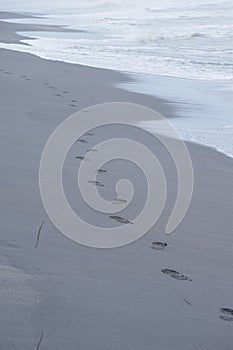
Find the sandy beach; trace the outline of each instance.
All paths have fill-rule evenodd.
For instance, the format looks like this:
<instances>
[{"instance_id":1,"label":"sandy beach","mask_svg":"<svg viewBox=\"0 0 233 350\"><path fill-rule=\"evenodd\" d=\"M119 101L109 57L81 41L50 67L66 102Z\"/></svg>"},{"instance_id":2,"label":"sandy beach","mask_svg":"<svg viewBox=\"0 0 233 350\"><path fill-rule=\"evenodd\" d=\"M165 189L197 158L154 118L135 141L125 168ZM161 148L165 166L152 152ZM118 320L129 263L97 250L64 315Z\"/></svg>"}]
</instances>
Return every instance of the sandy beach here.
<instances>
[{"instance_id":1,"label":"sandy beach","mask_svg":"<svg viewBox=\"0 0 233 350\"><path fill-rule=\"evenodd\" d=\"M73 189L79 160L74 156L82 156L87 148L92 148L101 140L113 137L126 137L130 134L154 151L163 164L167 178L169 195L163 215L153 229L135 243L116 249L99 250L85 247L71 241L61 234L50 221L42 205L38 182L38 174L41 155L46 141L56 126L73 113L87 107L98 103L119 101L137 103L156 110L168 118L179 117L174 109L174 101L167 101L141 94L128 92L114 86L130 79L127 75L112 71L41 59L33 55L0 48L0 115L1 119L0 138L1 158L0 162L1 182L0 291L0 350L27 350L36 348L41 337L40 349L59 350L95 350L99 349L170 350L229 350L233 348L233 314L220 308L233 309L232 291L233 287L233 238L232 234L233 220L233 160L213 149L194 144L186 143L193 163L195 180L193 197L187 215L173 234L167 236L164 229L176 196L177 180L173 164L161 146L153 143L153 138L141 130L121 127L97 129L86 139L87 143L75 145L65 166L67 196L83 217L104 226L111 225L108 215L92 214L77 198L77 193ZM132 165L117 164L113 162L106 165L107 172L100 175L100 181L105 185L101 192L107 199L112 197L115 180L126 177L131 179L136 189L135 200L130 208L123 213L128 219L138 210L145 195L143 180ZM0 41L8 43L20 42L16 31L38 30L37 26L0 23ZM159 250L151 249L153 241L160 241L168 244ZM37 232L44 219L39 244L35 250ZM7 19L21 15L0 12L0 18ZM45 30L64 30L58 27L45 28ZM179 271L181 278L170 270Z\"/></svg>"}]
</instances>

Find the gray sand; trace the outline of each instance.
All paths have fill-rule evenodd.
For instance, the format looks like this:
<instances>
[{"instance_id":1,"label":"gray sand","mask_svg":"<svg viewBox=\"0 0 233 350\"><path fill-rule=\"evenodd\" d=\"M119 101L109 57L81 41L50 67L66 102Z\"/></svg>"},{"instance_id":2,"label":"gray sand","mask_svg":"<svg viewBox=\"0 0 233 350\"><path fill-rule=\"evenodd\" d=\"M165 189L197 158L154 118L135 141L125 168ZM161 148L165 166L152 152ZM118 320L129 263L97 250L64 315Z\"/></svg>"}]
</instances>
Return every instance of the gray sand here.
<instances>
[{"instance_id":1,"label":"gray sand","mask_svg":"<svg viewBox=\"0 0 233 350\"><path fill-rule=\"evenodd\" d=\"M232 194L233 164L231 159L211 149L196 145L188 144L195 172L195 185L192 203L184 220L172 235L165 235L164 230L176 193L176 178L173 166L161 146L153 144L152 139L143 132L120 127L95 130L93 136L85 138L89 145L79 143L73 153L77 156L102 139L114 136L127 137L129 131L137 140L143 140L162 160L168 179L169 196L164 213L154 228L145 236L133 244L118 249L100 250L83 247L65 238L50 222L42 206L38 185L38 171L41 153L49 135L59 123L71 114L85 107L102 102L123 101L138 103L155 109L167 116L172 116L172 111L168 104L158 99L117 89L112 86L129 78L116 72L44 60L31 55L0 49L0 114L1 118L0 139L1 159L0 163L1 179L0 293L0 350L35 350L43 332L40 349L57 350L98 350L133 350L189 350L193 349L224 350L233 349L233 323L221 318L220 308L233 308L232 252L233 248L232 226L233 198ZM98 176L105 186L101 191L106 198L112 194L115 179L125 176L133 180L137 193L133 208L123 215L130 216L144 197L144 188L140 176L130 164L125 168L113 163L106 166L107 172ZM65 167L67 196L75 205L77 197L73 187L79 160L71 156ZM8 33L5 26L3 40L11 41L18 40L12 33L18 29L18 25L11 25ZM93 214L93 221L111 225L108 215ZM167 248L160 250L150 249L154 241L167 242ZM37 233L43 219L45 221L40 234L39 248L35 249ZM83 217L89 216L84 205L78 208Z\"/></svg>"}]
</instances>

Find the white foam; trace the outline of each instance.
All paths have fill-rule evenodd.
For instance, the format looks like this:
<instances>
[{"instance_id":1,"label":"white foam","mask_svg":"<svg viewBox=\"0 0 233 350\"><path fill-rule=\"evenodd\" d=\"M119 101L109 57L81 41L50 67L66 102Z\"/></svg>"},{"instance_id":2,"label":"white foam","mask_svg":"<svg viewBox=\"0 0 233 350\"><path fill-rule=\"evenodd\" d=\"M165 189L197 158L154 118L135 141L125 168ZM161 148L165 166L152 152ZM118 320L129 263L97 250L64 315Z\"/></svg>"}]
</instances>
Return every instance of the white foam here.
<instances>
[{"instance_id":1,"label":"white foam","mask_svg":"<svg viewBox=\"0 0 233 350\"><path fill-rule=\"evenodd\" d=\"M112 2L99 0L82 0L78 1L70 0L65 2L52 0L48 3L44 0L38 2L28 2L27 11L47 12L45 18L13 20L15 22L49 24L63 24L78 29L83 29L89 31L93 37L66 36L57 32L54 38L48 32L46 37L40 33L31 35L40 39L33 41L25 41L33 46L27 48L27 52L31 52L45 58L65 61L106 68L144 73L173 76L184 78L189 78L213 80L233 79L232 50L233 8L229 2L221 2L214 0L197 0L193 3L180 0L146 0L142 2L133 0L120 0ZM11 9L14 3L14 10L25 10L25 0L22 5L19 0L14 0L5 5L5 9ZM19 46L11 46L12 49L20 50ZM96 42L96 38L102 39Z\"/></svg>"},{"instance_id":2,"label":"white foam","mask_svg":"<svg viewBox=\"0 0 233 350\"><path fill-rule=\"evenodd\" d=\"M22 40L31 46L0 44L0 47L26 52L31 52L43 58L137 73L143 73L144 75L137 75L138 83L124 85L124 88L158 96L178 102L178 115L186 117L173 119L173 123L183 138L214 147L232 156L232 102L233 58L232 54L233 26L233 7L230 1L208 0L185 1L181 0L147 0L143 1L127 0L118 0L113 2L98 0L69 0L64 4L63 0L39 1L27 1L11 0L3 5L2 10L24 11L27 3L27 11L44 13L48 14L41 18L31 19L11 20L15 22L50 24L62 24L78 29L85 29L87 33L28 33L37 40Z\"/></svg>"},{"instance_id":3,"label":"white foam","mask_svg":"<svg viewBox=\"0 0 233 350\"><path fill-rule=\"evenodd\" d=\"M172 118L170 121L184 140L190 141L212 147L233 158L233 122L232 104L231 83L221 82L198 81L151 75L137 75L133 74L134 82L121 84L120 87L132 91L160 97L176 102L175 107L175 112L178 118ZM154 122L143 123L144 128L151 131L156 130L157 126Z\"/></svg>"}]
</instances>

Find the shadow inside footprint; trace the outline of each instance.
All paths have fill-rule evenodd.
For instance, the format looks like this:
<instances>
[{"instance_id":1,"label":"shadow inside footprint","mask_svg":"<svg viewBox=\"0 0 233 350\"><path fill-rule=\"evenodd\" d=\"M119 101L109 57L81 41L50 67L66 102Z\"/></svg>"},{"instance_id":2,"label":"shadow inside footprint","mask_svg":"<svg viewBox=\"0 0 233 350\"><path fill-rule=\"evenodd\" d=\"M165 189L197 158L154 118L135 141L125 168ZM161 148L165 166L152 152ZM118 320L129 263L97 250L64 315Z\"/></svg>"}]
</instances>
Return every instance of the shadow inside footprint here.
<instances>
[{"instance_id":1,"label":"shadow inside footprint","mask_svg":"<svg viewBox=\"0 0 233 350\"><path fill-rule=\"evenodd\" d=\"M128 202L127 201L127 200L119 198L117 198L113 200L114 205L115 204L120 204Z\"/></svg>"},{"instance_id":2,"label":"shadow inside footprint","mask_svg":"<svg viewBox=\"0 0 233 350\"><path fill-rule=\"evenodd\" d=\"M166 248L167 247L167 243L161 242L152 242L152 244L151 248L157 250L162 250Z\"/></svg>"},{"instance_id":3,"label":"shadow inside footprint","mask_svg":"<svg viewBox=\"0 0 233 350\"><path fill-rule=\"evenodd\" d=\"M221 308L220 311L220 319L228 321L233 321L233 309L227 308Z\"/></svg>"},{"instance_id":4,"label":"shadow inside footprint","mask_svg":"<svg viewBox=\"0 0 233 350\"><path fill-rule=\"evenodd\" d=\"M173 278L179 280L185 280L192 281L192 279L191 279L187 276L186 276L183 274L175 270L169 269L162 269L161 272L168 275Z\"/></svg>"},{"instance_id":5,"label":"shadow inside footprint","mask_svg":"<svg viewBox=\"0 0 233 350\"><path fill-rule=\"evenodd\" d=\"M87 143L89 142L83 139L79 139L77 140L76 141L76 142Z\"/></svg>"},{"instance_id":6,"label":"shadow inside footprint","mask_svg":"<svg viewBox=\"0 0 233 350\"><path fill-rule=\"evenodd\" d=\"M109 218L110 218L117 221L118 222L125 224L132 224L134 223L129 220L124 218L123 218L119 216L109 216Z\"/></svg>"},{"instance_id":7,"label":"shadow inside footprint","mask_svg":"<svg viewBox=\"0 0 233 350\"><path fill-rule=\"evenodd\" d=\"M63 97L62 96L61 94L55 94L55 96L59 97Z\"/></svg>"},{"instance_id":8,"label":"shadow inside footprint","mask_svg":"<svg viewBox=\"0 0 233 350\"><path fill-rule=\"evenodd\" d=\"M14 73L6 71L5 70L4 74L12 75Z\"/></svg>"},{"instance_id":9,"label":"shadow inside footprint","mask_svg":"<svg viewBox=\"0 0 233 350\"><path fill-rule=\"evenodd\" d=\"M97 152L99 150L95 149L90 149L86 150L86 152Z\"/></svg>"},{"instance_id":10,"label":"shadow inside footprint","mask_svg":"<svg viewBox=\"0 0 233 350\"><path fill-rule=\"evenodd\" d=\"M69 102L74 103L78 101L74 99Z\"/></svg>"},{"instance_id":11,"label":"shadow inside footprint","mask_svg":"<svg viewBox=\"0 0 233 350\"><path fill-rule=\"evenodd\" d=\"M95 134L91 133L86 133L85 136L93 136Z\"/></svg>"},{"instance_id":12,"label":"shadow inside footprint","mask_svg":"<svg viewBox=\"0 0 233 350\"><path fill-rule=\"evenodd\" d=\"M104 184L101 183L97 181L88 181L88 183L90 183L100 187L104 187Z\"/></svg>"},{"instance_id":13,"label":"shadow inside footprint","mask_svg":"<svg viewBox=\"0 0 233 350\"><path fill-rule=\"evenodd\" d=\"M83 161L90 161L90 159L88 158L83 157L85 156L75 156L75 158Z\"/></svg>"},{"instance_id":14,"label":"shadow inside footprint","mask_svg":"<svg viewBox=\"0 0 233 350\"><path fill-rule=\"evenodd\" d=\"M97 173L107 173L107 170L103 169L99 169L98 168Z\"/></svg>"}]
</instances>

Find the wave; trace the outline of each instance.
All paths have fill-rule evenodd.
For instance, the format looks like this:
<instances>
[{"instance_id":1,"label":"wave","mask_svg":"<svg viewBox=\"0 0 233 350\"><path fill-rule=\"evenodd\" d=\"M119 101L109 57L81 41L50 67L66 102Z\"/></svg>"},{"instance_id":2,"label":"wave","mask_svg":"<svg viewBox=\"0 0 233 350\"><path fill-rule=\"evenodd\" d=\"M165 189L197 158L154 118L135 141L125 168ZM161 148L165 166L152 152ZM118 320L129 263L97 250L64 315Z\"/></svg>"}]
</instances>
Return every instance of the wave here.
<instances>
[{"instance_id":1,"label":"wave","mask_svg":"<svg viewBox=\"0 0 233 350\"><path fill-rule=\"evenodd\" d=\"M208 38L208 36L206 34L197 32L193 32L195 33L184 35L166 36L155 35L153 34L149 34L142 36L137 37L137 41L143 43L152 43L158 41L163 41L168 40L166 41L179 40L184 40L196 38Z\"/></svg>"},{"instance_id":2,"label":"wave","mask_svg":"<svg viewBox=\"0 0 233 350\"><path fill-rule=\"evenodd\" d=\"M221 130L223 131L232 132L233 132L233 125L231 124L226 125L222 126Z\"/></svg>"}]
</instances>

